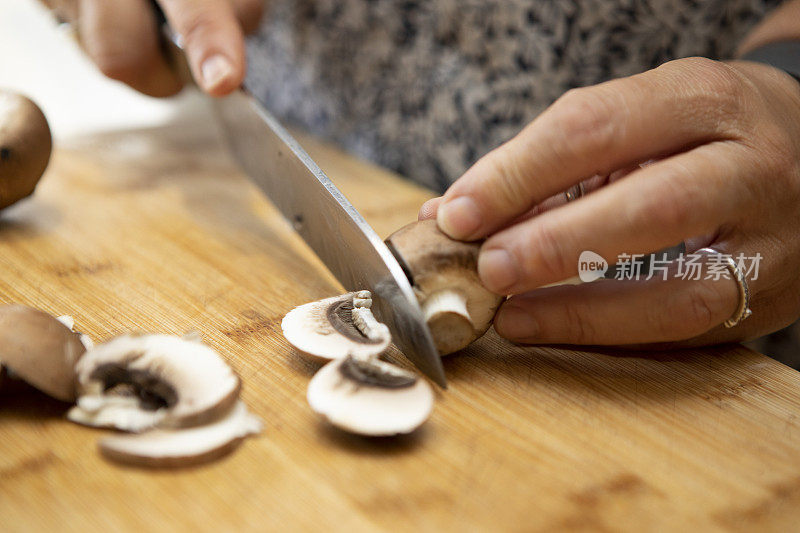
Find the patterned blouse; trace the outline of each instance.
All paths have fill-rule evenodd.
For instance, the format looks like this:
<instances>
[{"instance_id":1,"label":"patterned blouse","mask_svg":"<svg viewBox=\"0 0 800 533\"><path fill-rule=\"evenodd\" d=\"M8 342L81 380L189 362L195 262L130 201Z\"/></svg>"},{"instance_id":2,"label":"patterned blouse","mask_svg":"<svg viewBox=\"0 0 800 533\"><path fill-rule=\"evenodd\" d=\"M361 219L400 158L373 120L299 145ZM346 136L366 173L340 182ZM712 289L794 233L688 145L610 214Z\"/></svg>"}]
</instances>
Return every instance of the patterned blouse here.
<instances>
[{"instance_id":1,"label":"patterned blouse","mask_svg":"<svg viewBox=\"0 0 800 533\"><path fill-rule=\"evenodd\" d=\"M248 43L249 71L248 84L278 117L334 142L357 155L372 160L426 186L442 191L478 158L512 136L566 90L640 72L675 58L690 56L729 58L741 38L780 0L270 0L270 11L260 33Z\"/></svg>"}]
</instances>

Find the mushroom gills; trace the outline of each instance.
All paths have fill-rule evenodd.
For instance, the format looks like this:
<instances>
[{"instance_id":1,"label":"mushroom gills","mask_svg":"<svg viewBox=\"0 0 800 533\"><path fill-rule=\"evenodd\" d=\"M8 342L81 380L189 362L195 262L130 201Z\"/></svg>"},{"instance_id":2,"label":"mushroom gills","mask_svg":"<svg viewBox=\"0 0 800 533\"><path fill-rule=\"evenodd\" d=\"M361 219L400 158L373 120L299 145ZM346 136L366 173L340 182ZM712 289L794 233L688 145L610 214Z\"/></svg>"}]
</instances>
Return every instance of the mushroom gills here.
<instances>
[{"instance_id":1,"label":"mushroom gills","mask_svg":"<svg viewBox=\"0 0 800 533\"><path fill-rule=\"evenodd\" d=\"M81 424L139 432L155 427L187 427L201 425L215 420L228 413L237 400L241 384L239 378L214 350L200 343L166 335L150 335L136 336L124 335L97 346L86 353L77 366L79 396L77 405L68 412L68 419Z\"/></svg>"},{"instance_id":2,"label":"mushroom gills","mask_svg":"<svg viewBox=\"0 0 800 533\"><path fill-rule=\"evenodd\" d=\"M403 388L413 386L417 380L418 376L399 367L376 359L357 359L349 355L344 360L339 369L344 377L362 385L391 389Z\"/></svg>"},{"instance_id":3,"label":"mushroom gills","mask_svg":"<svg viewBox=\"0 0 800 533\"><path fill-rule=\"evenodd\" d=\"M307 398L312 409L326 418L328 422L342 430L366 436L388 436L412 432L425 422L431 413L433 402L433 393L429 384L414 373L375 358L360 359L350 356L330 362L317 372L309 384Z\"/></svg>"},{"instance_id":4,"label":"mushroom gills","mask_svg":"<svg viewBox=\"0 0 800 533\"><path fill-rule=\"evenodd\" d=\"M368 357L380 354L387 349L391 341L391 336L387 327L376 320L371 311L372 300L369 291L357 291L299 306L288 313L284 318L281 325L285 338L302 353L316 359L327 360L339 359L351 355L355 357Z\"/></svg>"},{"instance_id":5,"label":"mushroom gills","mask_svg":"<svg viewBox=\"0 0 800 533\"><path fill-rule=\"evenodd\" d=\"M79 397L77 405L68 411L67 418L72 421L87 426L123 429L126 431L141 432L157 426L162 423L166 415L166 409L149 409L143 408L143 402L139 397L131 393L122 395L112 395L92 394Z\"/></svg>"},{"instance_id":6,"label":"mushroom gills","mask_svg":"<svg viewBox=\"0 0 800 533\"><path fill-rule=\"evenodd\" d=\"M179 429L157 429L134 435L117 435L104 438L99 441L99 449L104 456L114 461L143 466L163 467L188 466L199 464L218 458L230 452L247 436L259 433L262 429L262 422L249 412L243 402L238 401L226 416L212 423L198 427Z\"/></svg>"}]
</instances>

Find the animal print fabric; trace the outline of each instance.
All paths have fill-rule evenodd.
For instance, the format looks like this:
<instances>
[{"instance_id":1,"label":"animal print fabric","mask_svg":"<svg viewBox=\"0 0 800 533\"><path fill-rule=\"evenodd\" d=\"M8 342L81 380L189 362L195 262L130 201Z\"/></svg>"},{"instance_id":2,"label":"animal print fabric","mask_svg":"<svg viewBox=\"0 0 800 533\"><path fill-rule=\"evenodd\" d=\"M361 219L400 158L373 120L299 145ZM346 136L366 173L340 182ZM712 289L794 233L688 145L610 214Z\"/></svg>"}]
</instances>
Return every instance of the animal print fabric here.
<instances>
[{"instance_id":1,"label":"animal print fabric","mask_svg":"<svg viewBox=\"0 0 800 533\"><path fill-rule=\"evenodd\" d=\"M268 14L260 32L248 43L248 86L277 116L435 190L442 191L482 155L507 140L568 89L637 73L672 59L689 56L730 58L738 42L779 0L270 0Z\"/></svg>"}]
</instances>

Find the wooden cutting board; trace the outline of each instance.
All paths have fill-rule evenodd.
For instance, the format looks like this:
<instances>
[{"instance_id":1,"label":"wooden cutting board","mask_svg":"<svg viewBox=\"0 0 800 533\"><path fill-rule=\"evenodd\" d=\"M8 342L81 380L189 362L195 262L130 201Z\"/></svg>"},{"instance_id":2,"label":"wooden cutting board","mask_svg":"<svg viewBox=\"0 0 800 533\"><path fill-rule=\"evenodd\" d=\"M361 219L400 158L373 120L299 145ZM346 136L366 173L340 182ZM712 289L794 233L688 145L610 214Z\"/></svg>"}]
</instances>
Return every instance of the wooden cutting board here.
<instances>
[{"instance_id":1,"label":"wooden cutting board","mask_svg":"<svg viewBox=\"0 0 800 533\"><path fill-rule=\"evenodd\" d=\"M451 387L439 392L431 420L416 434L394 439L364 439L340 433L320 421L305 403L306 385L318 367L295 354L280 334L280 318L295 305L337 294L342 290L273 208L233 166L206 114L158 130L113 132L60 145L36 196L0 216L0 302L22 302L56 314L74 315L77 327L99 341L130 330L179 334L196 329L243 376L245 401L265 422L265 431L228 457L206 466L176 471L142 470L106 462L95 450L99 432L64 421L65 406L35 394L0 398L0 531L75 529L85 531L180 529L228 531L235 529L438 530L589 530L790 529L800 520L800 376L794 370L739 346L658 354L512 346L492 334L444 363ZM414 218L419 205L431 194L323 145L306 141L312 154L383 237Z\"/></svg>"}]
</instances>

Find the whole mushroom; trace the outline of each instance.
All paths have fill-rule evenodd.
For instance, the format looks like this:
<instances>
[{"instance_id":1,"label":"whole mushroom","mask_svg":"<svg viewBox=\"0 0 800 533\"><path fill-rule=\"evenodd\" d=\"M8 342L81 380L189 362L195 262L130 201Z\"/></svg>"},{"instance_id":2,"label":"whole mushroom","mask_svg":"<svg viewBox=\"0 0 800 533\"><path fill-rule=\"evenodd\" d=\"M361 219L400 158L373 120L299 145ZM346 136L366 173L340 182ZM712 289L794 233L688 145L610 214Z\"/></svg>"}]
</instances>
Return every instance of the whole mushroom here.
<instances>
[{"instance_id":1,"label":"whole mushroom","mask_svg":"<svg viewBox=\"0 0 800 533\"><path fill-rule=\"evenodd\" d=\"M54 398L69 402L74 401L76 396L76 378L75 365L86 350L81 334L75 332L60 320L42 311L21 305L0 306L0 361L8 372Z\"/></svg>"},{"instance_id":2,"label":"whole mushroom","mask_svg":"<svg viewBox=\"0 0 800 533\"><path fill-rule=\"evenodd\" d=\"M0 210L32 194L49 161L52 147L52 140L50 130L44 114L36 104L26 97L16 93L0 90Z\"/></svg>"},{"instance_id":3,"label":"whole mushroom","mask_svg":"<svg viewBox=\"0 0 800 533\"><path fill-rule=\"evenodd\" d=\"M417 297L439 353L445 355L464 348L487 331L503 298L487 290L480 281L477 270L477 259L481 243L455 241L440 231L433 219L409 224L392 234L386 242L407 275Z\"/></svg>"}]
</instances>

